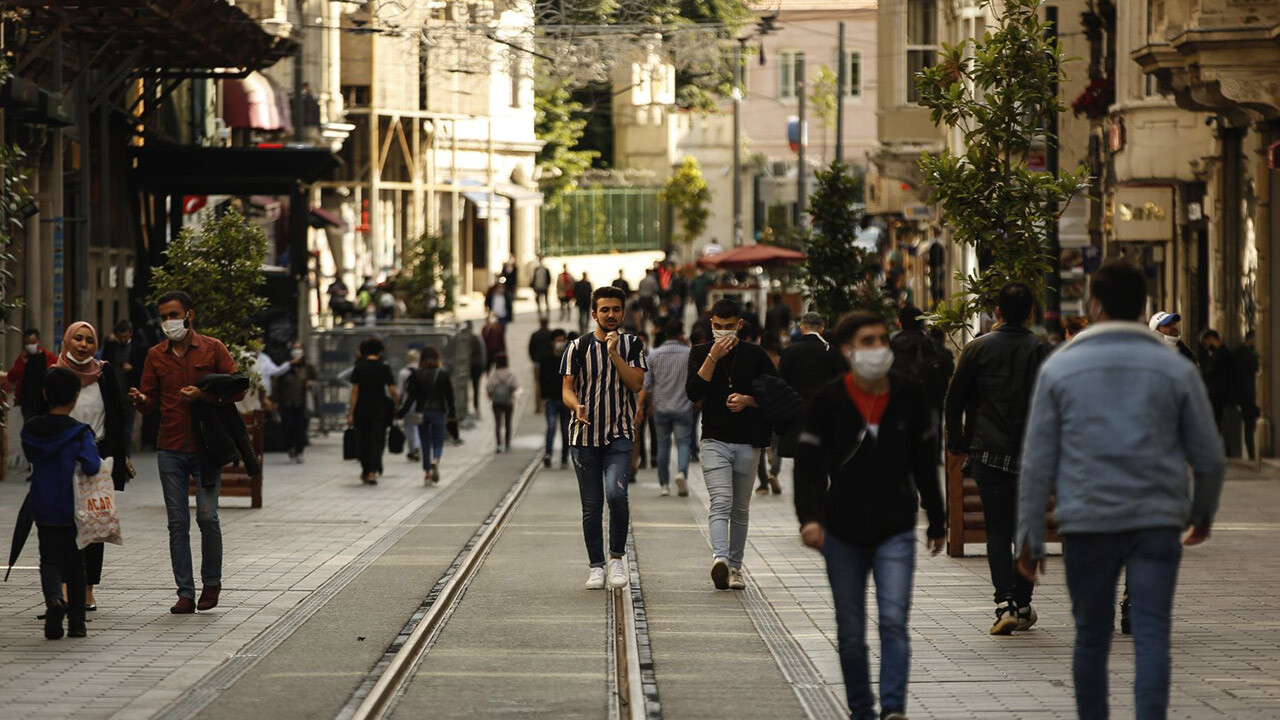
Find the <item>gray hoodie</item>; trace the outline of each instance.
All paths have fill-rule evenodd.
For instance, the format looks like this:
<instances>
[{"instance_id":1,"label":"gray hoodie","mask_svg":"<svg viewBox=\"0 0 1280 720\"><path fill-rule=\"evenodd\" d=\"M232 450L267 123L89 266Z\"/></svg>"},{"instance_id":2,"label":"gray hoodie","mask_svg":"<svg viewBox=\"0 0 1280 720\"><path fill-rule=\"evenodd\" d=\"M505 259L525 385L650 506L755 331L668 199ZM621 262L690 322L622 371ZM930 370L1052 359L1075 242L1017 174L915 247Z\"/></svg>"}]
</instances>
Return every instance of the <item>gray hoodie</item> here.
<instances>
[{"instance_id":1,"label":"gray hoodie","mask_svg":"<svg viewBox=\"0 0 1280 720\"><path fill-rule=\"evenodd\" d=\"M1056 492L1056 515L1061 533L1100 533L1209 524L1218 508L1226 461L1208 398L1197 369L1142 324L1134 322L1101 322L1087 329L1050 357L1040 370L1028 420L1019 485L1018 549L1029 547L1032 558L1044 556L1045 516L1050 494ZM1187 464L1194 471L1194 483L1188 483Z\"/></svg>"}]
</instances>

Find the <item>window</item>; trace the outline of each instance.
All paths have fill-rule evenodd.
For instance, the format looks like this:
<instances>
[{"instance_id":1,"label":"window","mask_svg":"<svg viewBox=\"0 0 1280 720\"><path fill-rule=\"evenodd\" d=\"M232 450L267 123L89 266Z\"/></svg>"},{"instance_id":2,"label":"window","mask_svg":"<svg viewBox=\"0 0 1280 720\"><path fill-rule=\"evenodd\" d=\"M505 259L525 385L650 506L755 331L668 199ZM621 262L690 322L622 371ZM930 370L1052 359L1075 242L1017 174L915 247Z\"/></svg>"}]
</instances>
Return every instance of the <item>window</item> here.
<instances>
[{"instance_id":1,"label":"window","mask_svg":"<svg viewBox=\"0 0 1280 720\"><path fill-rule=\"evenodd\" d=\"M845 75L842 96L850 98L861 98L861 51L846 51L844 61Z\"/></svg>"},{"instance_id":2,"label":"window","mask_svg":"<svg viewBox=\"0 0 1280 720\"><path fill-rule=\"evenodd\" d=\"M779 53L778 94L779 99L796 99L796 64L798 53L794 51L784 51Z\"/></svg>"},{"instance_id":3,"label":"window","mask_svg":"<svg viewBox=\"0 0 1280 720\"><path fill-rule=\"evenodd\" d=\"M919 96L916 86L916 74L925 68L936 64L937 46L936 8L935 0L907 0L906 36L906 98L908 103L918 103Z\"/></svg>"}]
</instances>

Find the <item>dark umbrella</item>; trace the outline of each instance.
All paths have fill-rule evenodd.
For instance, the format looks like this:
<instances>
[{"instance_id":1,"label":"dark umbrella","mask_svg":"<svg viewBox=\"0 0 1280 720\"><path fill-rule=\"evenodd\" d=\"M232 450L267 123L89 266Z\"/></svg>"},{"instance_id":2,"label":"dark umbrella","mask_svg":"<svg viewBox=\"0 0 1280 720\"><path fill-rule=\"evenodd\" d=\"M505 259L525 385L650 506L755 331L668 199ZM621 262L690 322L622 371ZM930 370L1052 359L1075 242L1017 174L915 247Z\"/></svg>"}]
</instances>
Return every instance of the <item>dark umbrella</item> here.
<instances>
[{"instance_id":1,"label":"dark umbrella","mask_svg":"<svg viewBox=\"0 0 1280 720\"><path fill-rule=\"evenodd\" d=\"M12 568L16 563L21 552L30 534L33 524L33 520L29 508L29 494L25 499L19 511L14 530L9 558L9 563L3 580L7 581Z\"/></svg>"}]
</instances>

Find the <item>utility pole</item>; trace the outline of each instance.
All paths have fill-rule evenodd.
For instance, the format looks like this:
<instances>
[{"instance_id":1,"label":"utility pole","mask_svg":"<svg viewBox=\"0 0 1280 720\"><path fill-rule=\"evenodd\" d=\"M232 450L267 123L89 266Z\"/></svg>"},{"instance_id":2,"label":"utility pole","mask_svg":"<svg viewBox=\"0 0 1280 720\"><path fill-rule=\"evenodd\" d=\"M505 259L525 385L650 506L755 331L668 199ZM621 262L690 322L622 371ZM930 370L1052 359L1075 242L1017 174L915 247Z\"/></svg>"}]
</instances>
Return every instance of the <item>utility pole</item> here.
<instances>
[{"instance_id":1,"label":"utility pole","mask_svg":"<svg viewBox=\"0 0 1280 720\"><path fill-rule=\"evenodd\" d=\"M733 53L732 82L733 118L733 201L734 247L742 246L744 241L743 214L743 194L741 172L741 105L742 95L740 77L743 39L734 46Z\"/></svg>"},{"instance_id":2,"label":"utility pole","mask_svg":"<svg viewBox=\"0 0 1280 720\"><path fill-rule=\"evenodd\" d=\"M798 129L797 198L794 222L794 226L798 231L804 229L804 219L807 200L807 181L805 169L806 145L806 98L805 57L804 53L797 53L796 58L795 75L796 93L798 101Z\"/></svg>"},{"instance_id":3,"label":"utility pole","mask_svg":"<svg viewBox=\"0 0 1280 720\"><path fill-rule=\"evenodd\" d=\"M296 33L298 41L298 49L293 59L293 75L294 93L293 114L294 134L295 140L301 143L304 138L304 117L305 109L303 93L304 78L303 63L303 57L305 46L304 28L306 24L305 19L305 0L295 0L298 22L296 29Z\"/></svg>"},{"instance_id":4,"label":"utility pole","mask_svg":"<svg viewBox=\"0 0 1280 720\"><path fill-rule=\"evenodd\" d=\"M835 163L843 163L843 128L845 90L848 80L848 61L846 55L845 33L846 27L846 22L841 20L838 24L838 60L836 102Z\"/></svg>"},{"instance_id":5,"label":"utility pole","mask_svg":"<svg viewBox=\"0 0 1280 720\"><path fill-rule=\"evenodd\" d=\"M1046 281L1046 297L1044 319L1046 330L1051 333L1062 331L1061 316L1061 250L1059 232L1059 224L1057 219L1058 203L1054 199L1049 207L1055 218L1049 225L1047 235L1047 253L1049 257L1049 269ZM1046 168L1056 180L1059 176L1059 145L1058 141L1059 119L1055 108L1049 114L1046 124ZM1045 7L1046 17L1045 36L1056 47L1058 40L1058 7L1050 5ZM1055 99L1060 91L1055 69L1055 78L1050 85L1050 93Z\"/></svg>"}]
</instances>

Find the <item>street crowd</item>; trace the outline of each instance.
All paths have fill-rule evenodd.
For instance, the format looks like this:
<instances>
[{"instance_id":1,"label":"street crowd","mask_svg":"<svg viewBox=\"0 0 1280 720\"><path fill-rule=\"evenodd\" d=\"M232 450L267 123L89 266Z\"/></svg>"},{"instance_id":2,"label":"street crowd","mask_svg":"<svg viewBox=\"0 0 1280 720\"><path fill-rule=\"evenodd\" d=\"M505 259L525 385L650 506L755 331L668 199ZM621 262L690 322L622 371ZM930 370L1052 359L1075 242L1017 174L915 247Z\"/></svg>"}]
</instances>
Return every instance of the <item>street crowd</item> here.
<instances>
[{"instance_id":1,"label":"street crowd","mask_svg":"<svg viewBox=\"0 0 1280 720\"><path fill-rule=\"evenodd\" d=\"M625 587L630 488L644 467L656 468L660 495L688 495L691 462L699 462L709 498L710 578L716 590L741 590L752 495L781 494L782 458L794 459L794 500L801 542L824 555L836 613L838 645L851 718L906 718L909 616L917 545L917 508L925 509L925 544L934 555L944 547L947 521L939 468L975 479L981 496L993 593L992 636L1030 631L1038 620L1032 599L1050 528L1059 535L1077 633L1073 669L1080 718L1107 718L1107 668L1120 576L1124 576L1120 631L1135 636L1137 668L1134 691L1138 718L1164 718L1168 709L1173 596L1182 548L1208 539L1226 468L1221 430L1226 406L1235 402L1247 426L1257 418L1245 372L1259 362L1250 342L1229 354L1214 331L1204 332L1197 356L1182 341L1177 313L1148 314L1144 275L1126 261L1110 261L1092 277L1088 321L1074 321L1058 344L1032 330L1036 301L1027 285L1009 282L992 301L996 323L954 356L920 310L903 300L895 318L860 310L832 320L792 307L775 294L762 319L754 304L714 290L718 279L707 271L688 280L669 263L656 263L633 290L622 276L603 287L538 264L531 278L540 322L526 348L534 367L530 385L546 422L544 464L572 465L579 486L589 589ZM170 291L156 305L165 339L139 354L122 323L104 348L89 322L68 326L57 356L45 349L36 329L27 331L22 355L3 379L24 415L23 450L33 468L25 509L38 534L46 637L83 636L103 567L102 544L78 544L73 475L98 475L101 461L111 457L114 488L122 491L133 473L128 454L133 413L160 413L157 457L168 519L177 615L215 608L221 593L222 543L216 500L224 462L257 463L235 403L256 392L264 408L280 414L292 460L302 462L306 439L305 393L316 376L298 343L285 364L260 355L255 368L265 389L257 392L220 341L196 332L198 309L186 292ZM446 434L457 438L458 401L440 352L424 347L396 378L372 337L362 344L353 370L343 456L360 461L362 482L376 485L386 445L407 444L410 459L421 459L426 484L438 483ZM511 369L506 330L515 309L515 270L498 278L486 296L487 321L471 342L472 403L479 412L482 379L494 420L496 453L510 449L515 400L524 382ZM868 578L874 580L881 656L878 709L869 676L866 606ZM190 544L189 478L195 478L196 519L201 535L201 594L196 596ZM552 292L563 324L578 310L576 329L552 328Z\"/></svg>"}]
</instances>

